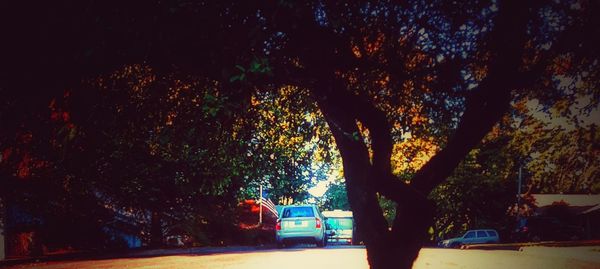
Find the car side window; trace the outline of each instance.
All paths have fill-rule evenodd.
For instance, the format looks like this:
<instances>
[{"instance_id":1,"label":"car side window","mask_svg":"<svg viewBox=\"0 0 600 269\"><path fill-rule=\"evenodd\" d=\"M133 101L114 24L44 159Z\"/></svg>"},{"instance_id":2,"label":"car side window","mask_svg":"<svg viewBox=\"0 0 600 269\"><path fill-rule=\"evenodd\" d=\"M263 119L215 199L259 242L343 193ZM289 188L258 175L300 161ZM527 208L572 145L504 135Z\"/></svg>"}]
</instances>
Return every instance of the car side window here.
<instances>
[{"instance_id":1,"label":"car side window","mask_svg":"<svg viewBox=\"0 0 600 269\"><path fill-rule=\"evenodd\" d=\"M465 238L475 238L476 235L474 231L469 231L471 232L467 232L464 237Z\"/></svg>"},{"instance_id":2,"label":"car side window","mask_svg":"<svg viewBox=\"0 0 600 269\"><path fill-rule=\"evenodd\" d=\"M481 237L480 238L484 237L488 237L487 233L484 231L477 231L477 237Z\"/></svg>"},{"instance_id":3,"label":"car side window","mask_svg":"<svg viewBox=\"0 0 600 269\"><path fill-rule=\"evenodd\" d=\"M494 231L487 231L487 233L488 233L490 237L496 237L497 235L498 234Z\"/></svg>"}]
</instances>

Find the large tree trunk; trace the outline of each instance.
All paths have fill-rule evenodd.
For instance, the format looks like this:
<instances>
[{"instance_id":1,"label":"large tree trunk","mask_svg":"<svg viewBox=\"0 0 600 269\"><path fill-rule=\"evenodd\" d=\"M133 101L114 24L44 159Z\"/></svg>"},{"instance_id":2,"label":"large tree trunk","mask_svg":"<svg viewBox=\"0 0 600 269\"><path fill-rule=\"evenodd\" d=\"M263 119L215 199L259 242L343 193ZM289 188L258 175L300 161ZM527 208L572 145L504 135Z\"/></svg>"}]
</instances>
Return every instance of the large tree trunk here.
<instances>
[{"instance_id":1,"label":"large tree trunk","mask_svg":"<svg viewBox=\"0 0 600 269\"><path fill-rule=\"evenodd\" d=\"M337 99L324 98L319 100L319 105L329 125L343 160L344 174L349 202L355 218L357 232L363 236L363 240L367 249L367 258L371 268L411 268L414 261L421 247L423 236L427 234L427 229L432 221L432 208L428 202L414 201L414 206L407 206L399 205L399 213L394 225L404 228L406 230L390 230L377 199L379 175L371 163L368 150L362 138L353 116L343 108L352 101L343 97L352 97L338 92ZM327 85L333 86L335 78L327 81L321 80ZM328 91L333 92L332 87Z\"/></svg>"},{"instance_id":2,"label":"large tree trunk","mask_svg":"<svg viewBox=\"0 0 600 269\"><path fill-rule=\"evenodd\" d=\"M150 246L153 247L159 247L163 245L163 241L162 220L161 215L159 211L155 210L151 212L150 239Z\"/></svg>"},{"instance_id":3,"label":"large tree trunk","mask_svg":"<svg viewBox=\"0 0 600 269\"><path fill-rule=\"evenodd\" d=\"M345 120L338 118L335 124L333 121L334 115L330 114L326 117L333 116L328 120L343 159L345 179L349 202L355 217L357 231L363 236L367 251L367 258L371 268L375 269L384 268L411 268L414 261L417 257L423 243L428 237L428 229L433 221L433 205L425 199L415 200L411 203L399 203L392 230L388 229L388 225L377 199L375 182L378 175L370 164L368 152L361 138L357 139L352 135L335 126L341 127L339 123ZM346 123L354 123L346 120Z\"/></svg>"}]
</instances>

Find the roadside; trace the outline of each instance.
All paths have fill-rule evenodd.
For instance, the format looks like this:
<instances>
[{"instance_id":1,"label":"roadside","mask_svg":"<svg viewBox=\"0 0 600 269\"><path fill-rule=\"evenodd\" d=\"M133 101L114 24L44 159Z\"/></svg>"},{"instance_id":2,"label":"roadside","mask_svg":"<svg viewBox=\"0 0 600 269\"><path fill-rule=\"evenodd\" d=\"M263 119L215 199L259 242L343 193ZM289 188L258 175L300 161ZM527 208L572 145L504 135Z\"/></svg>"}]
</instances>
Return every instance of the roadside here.
<instances>
[{"instance_id":1,"label":"roadside","mask_svg":"<svg viewBox=\"0 0 600 269\"><path fill-rule=\"evenodd\" d=\"M495 260L509 260L513 263L495 262L489 266L511 265L523 263L535 266L553 261L556 266L546 268L598 268L600 261L600 240L593 241L555 242L471 245L462 249L452 249L424 248L414 268L450 268L454 265L462 264L470 265L464 268L476 268ZM20 265L27 266L31 264L42 264L52 262L78 263L82 262L86 264L91 261L100 262L110 264L111 260L127 258L138 258L142 260L153 259L170 260L177 256L200 257L204 256L211 257L220 254L234 254L245 255L249 253L270 258L277 258L278 254L284 253L291 254L299 251L303 252L307 251L311 252L323 250L312 245L301 244L283 249L277 249L274 244L257 246L196 247L190 248L137 249L133 250L116 252L95 252L61 253L34 258L15 259L0 261L0 267L4 267ZM364 246L341 245L332 244L324 249L340 251L351 251L364 249ZM532 268L530 267L517 267L521 268ZM115 266L119 265L118 261Z\"/></svg>"},{"instance_id":2,"label":"roadside","mask_svg":"<svg viewBox=\"0 0 600 269\"><path fill-rule=\"evenodd\" d=\"M58 253L35 257L26 257L12 258L4 260L0 260L0 267L22 264L55 261L99 260L125 258L144 258L173 255L202 255L230 253L275 249L275 245L271 244L256 246L231 246L213 247L209 246L205 247L179 248L169 248L143 249L145 248L117 251L99 251L77 252Z\"/></svg>"},{"instance_id":3,"label":"roadside","mask_svg":"<svg viewBox=\"0 0 600 269\"><path fill-rule=\"evenodd\" d=\"M600 240L584 240L580 241L548 241L536 242L514 243L485 244L463 245L460 249L470 249L493 250L522 250L523 248L532 247L573 247L596 246L600 246Z\"/></svg>"},{"instance_id":4,"label":"roadside","mask_svg":"<svg viewBox=\"0 0 600 269\"><path fill-rule=\"evenodd\" d=\"M561 257L573 260L581 261L586 262L592 262L600 265L600 246L590 246L568 247L535 246L520 248L520 252L530 256L547 257Z\"/></svg>"},{"instance_id":5,"label":"roadside","mask_svg":"<svg viewBox=\"0 0 600 269\"><path fill-rule=\"evenodd\" d=\"M366 251L364 247L352 246L330 246L326 248L320 248L304 245L298 245L290 248L254 250L242 247L188 249L182 252L174 250L154 250L137 252L138 256L121 258L53 261L20 264L6 267L10 269L93 269L99 268L108 269L134 268L173 269L210 269L215 268L238 269L273 269L277 268L298 269L312 268L316 269L327 268L362 269L369 269L366 257ZM474 269L478 268L495 269L526 269L533 268L556 269L593 269L600 268L600 261L596 252L592 252L594 247L557 247L550 252L539 249L519 251L509 250L483 250L479 249L465 250L458 249L424 248L413 265L413 269Z\"/></svg>"}]
</instances>

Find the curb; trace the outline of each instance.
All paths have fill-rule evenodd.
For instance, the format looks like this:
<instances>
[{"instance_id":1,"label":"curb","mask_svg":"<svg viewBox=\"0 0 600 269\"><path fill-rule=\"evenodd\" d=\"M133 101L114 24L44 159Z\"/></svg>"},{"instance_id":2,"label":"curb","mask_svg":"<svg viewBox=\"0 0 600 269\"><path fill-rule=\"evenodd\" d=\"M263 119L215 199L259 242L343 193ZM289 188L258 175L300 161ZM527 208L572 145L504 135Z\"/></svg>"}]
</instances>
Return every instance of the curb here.
<instances>
[{"instance_id":1,"label":"curb","mask_svg":"<svg viewBox=\"0 0 600 269\"><path fill-rule=\"evenodd\" d=\"M94 251L58 254L33 257L26 257L12 258L4 260L0 260L0 267L16 265L20 264L56 261L89 260L94 260L128 258L140 258L164 256L175 255L205 255L225 253L232 253L257 250L266 250L273 249L275 246L267 245L262 245L260 246L239 246L217 247L204 247L182 248L133 249L126 251L119 252L117 251L108 252Z\"/></svg>"},{"instance_id":2,"label":"curb","mask_svg":"<svg viewBox=\"0 0 600 269\"><path fill-rule=\"evenodd\" d=\"M496 244L485 244L465 245L461 246L461 249L468 249L491 250L511 250L520 251L523 249L521 248L542 246L547 247L570 247L593 246L600 246L600 240L586 240L582 241L548 241L538 242L518 243Z\"/></svg>"}]
</instances>

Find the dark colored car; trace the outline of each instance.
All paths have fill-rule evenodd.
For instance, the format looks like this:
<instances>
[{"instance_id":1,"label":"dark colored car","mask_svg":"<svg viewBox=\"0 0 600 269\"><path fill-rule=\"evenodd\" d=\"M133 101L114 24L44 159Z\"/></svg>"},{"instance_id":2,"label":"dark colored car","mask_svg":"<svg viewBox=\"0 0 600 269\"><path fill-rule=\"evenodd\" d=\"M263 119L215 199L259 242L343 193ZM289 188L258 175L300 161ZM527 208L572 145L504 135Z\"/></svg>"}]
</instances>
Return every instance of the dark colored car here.
<instances>
[{"instance_id":1,"label":"dark colored car","mask_svg":"<svg viewBox=\"0 0 600 269\"><path fill-rule=\"evenodd\" d=\"M499 235L497 231L492 229L480 229L478 230L469 230L463 235L459 237L444 240L438 243L438 246L442 247L451 248L455 248L459 247L463 245L476 244L484 244L499 243L500 241Z\"/></svg>"}]
</instances>

